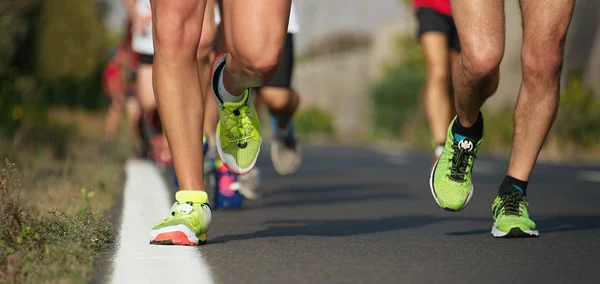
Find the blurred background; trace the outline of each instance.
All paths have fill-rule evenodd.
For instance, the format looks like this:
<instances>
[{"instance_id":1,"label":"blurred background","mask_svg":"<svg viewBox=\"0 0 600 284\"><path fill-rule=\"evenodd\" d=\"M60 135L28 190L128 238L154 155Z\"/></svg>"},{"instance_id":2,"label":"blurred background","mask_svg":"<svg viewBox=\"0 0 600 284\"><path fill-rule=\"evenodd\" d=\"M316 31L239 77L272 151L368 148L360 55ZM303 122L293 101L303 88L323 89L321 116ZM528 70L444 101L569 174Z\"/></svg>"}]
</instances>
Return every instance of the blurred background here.
<instances>
[{"instance_id":1,"label":"blurred background","mask_svg":"<svg viewBox=\"0 0 600 284\"><path fill-rule=\"evenodd\" d=\"M93 257L84 249L102 245L103 239L85 243L74 235L72 248L40 246L37 242L42 232L51 237L54 229L66 226L85 226L90 235L108 237L106 221L100 217L113 206L122 188L122 164L132 151L126 127L121 127L114 152L108 155L99 150L103 139L104 119L108 103L102 87L102 73L112 51L123 40L126 27L126 11L121 0L1 0L0 5L0 157L5 159L2 175L2 204L0 208L0 270L21 269L28 259L26 255L47 252L56 254L66 253L74 257L41 260L53 273L68 265L80 267L74 275L88 275ZM303 100L295 119L296 126L304 142L363 144L389 143L431 152L432 142L421 106L420 96L424 83L424 62L416 36L416 23L409 0L296 0L301 28L296 38L296 63L294 85ZM560 113L542 154L543 159L595 159L599 157L600 127L600 39L599 23L600 0L578 0L566 45ZM520 82L521 25L517 1L506 1L507 38L499 91L486 105L486 152L506 153L512 138L512 112ZM26 251L15 250L6 240L23 243L32 242ZM51 222L30 231L26 228L40 218ZM36 198L17 199L35 192ZM17 196L13 203L6 201L11 194ZM48 213L54 208L60 208L62 213Z\"/></svg>"}]
</instances>

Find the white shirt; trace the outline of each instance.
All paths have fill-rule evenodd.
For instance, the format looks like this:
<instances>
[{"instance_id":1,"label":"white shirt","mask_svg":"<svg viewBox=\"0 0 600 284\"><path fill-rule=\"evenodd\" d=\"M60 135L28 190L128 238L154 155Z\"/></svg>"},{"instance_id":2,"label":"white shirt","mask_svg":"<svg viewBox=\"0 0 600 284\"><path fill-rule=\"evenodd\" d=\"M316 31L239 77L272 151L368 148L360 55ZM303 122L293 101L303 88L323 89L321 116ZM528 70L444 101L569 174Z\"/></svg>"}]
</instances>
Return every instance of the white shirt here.
<instances>
[{"instance_id":1,"label":"white shirt","mask_svg":"<svg viewBox=\"0 0 600 284\"><path fill-rule=\"evenodd\" d=\"M138 53L148 55L154 55L154 49L152 35L152 24L153 23L149 22L143 32L137 32L133 34L132 39L132 50ZM150 0L136 0L136 11L141 15L151 15L151 9Z\"/></svg>"}]
</instances>

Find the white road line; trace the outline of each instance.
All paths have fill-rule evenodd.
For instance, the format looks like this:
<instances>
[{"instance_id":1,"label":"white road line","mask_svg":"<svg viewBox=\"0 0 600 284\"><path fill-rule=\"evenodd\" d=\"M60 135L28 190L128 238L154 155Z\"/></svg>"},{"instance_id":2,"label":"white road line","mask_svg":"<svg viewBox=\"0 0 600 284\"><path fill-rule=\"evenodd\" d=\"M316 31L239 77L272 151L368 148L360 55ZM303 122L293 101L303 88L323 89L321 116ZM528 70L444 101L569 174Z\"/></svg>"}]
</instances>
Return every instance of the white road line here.
<instances>
[{"instance_id":1,"label":"white road line","mask_svg":"<svg viewBox=\"0 0 600 284\"><path fill-rule=\"evenodd\" d=\"M600 182L600 171L582 171L580 172L579 172L577 177L579 180L595 182Z\"/></svg>"},{"instance_id":2,"label":"white road line","mask_svg":"<svg viewBox=\"0 0 600 284\"><path fill-rule=\"evenodd\" d=\"M149 229L167 215L170 209L172 197L158 169L150 163L131 159L126 165L127 179L124 193L122 219L119 240L119 247L113 263L114 267L111 283L214 283L207 265L202 258L199 250L193 247L159 246L149 244Z\"/></svg>"}]
</instances>

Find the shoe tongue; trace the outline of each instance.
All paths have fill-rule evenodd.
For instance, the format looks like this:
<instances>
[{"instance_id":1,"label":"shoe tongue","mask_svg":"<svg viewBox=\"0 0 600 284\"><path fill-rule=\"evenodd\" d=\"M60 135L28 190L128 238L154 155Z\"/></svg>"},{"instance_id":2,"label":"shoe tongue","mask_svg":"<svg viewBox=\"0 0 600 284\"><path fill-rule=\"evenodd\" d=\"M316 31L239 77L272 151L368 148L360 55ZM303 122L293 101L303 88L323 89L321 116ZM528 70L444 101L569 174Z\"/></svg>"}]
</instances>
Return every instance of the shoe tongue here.
<instances>
[{"instance_id":1,"label":"shoe tongue","mask_svg":"<svg viewBox=\"0 0 600 284\"><path fill-rule=\"evenodd\" d=\"M198 190L181 190L176 193L176 200L180 203L192 202L197 203L207 203L208 199L208 196L206 192Z\"/></svg>"},{"instance_id":2,"label":"shoe tongue","mask_svg":"<svg viewBox=\"0 0 600 284\"><path fill-rule=\"evenodd\" d=\"M246 89L242 95L242 99L236 102L224 102L223 105L224 107L231 108L238 108L244 105L249 99L249 89Z\"/></svg>"},{"instance_id":3,"label":"shoe tongue","mask_svg":"<svg viewBox=\"0 0 600 284\"><path fill-rule=\"evenodd\" d=\"M455 141L456 141L460 148L461 148L468 151L473 151L474 149L475 144L474 140L465 136L458 134L455 133L454 136Z\"/></svg>"}]
</instances>

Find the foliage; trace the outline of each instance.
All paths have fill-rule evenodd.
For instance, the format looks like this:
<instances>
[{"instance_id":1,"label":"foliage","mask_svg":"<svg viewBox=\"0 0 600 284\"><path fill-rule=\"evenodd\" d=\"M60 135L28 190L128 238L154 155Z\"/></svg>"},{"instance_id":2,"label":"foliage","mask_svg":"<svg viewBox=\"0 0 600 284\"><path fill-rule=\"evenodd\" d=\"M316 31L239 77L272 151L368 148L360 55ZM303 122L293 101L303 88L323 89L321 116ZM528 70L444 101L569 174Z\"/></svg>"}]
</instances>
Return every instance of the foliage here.
<instances>
[{"instance_id":1,"label":"foliage","mask_svg":"<svg viewBox=\"0 0 600 284\"><path fill-rule=\"evenodd\" d=\"M572 143L578 146L591 146L600 142L600 104L592 89L584 84L581 74L571 74L568 79L567 87L562 91L559 114L555 123L553 134L558 139L561 144Z\"/></svg>"},{"instance_id":2,"label":"foliage","mask_svg":"<svg viewBox=\"0 0 600 284\"><path fill-rule=\"evenodd\" d=\"M384 66L384 77L373 86L371 90L371 97L374 108L376 133L380 135L393 136L398 136L406 124L413 120L407 120L411 114L415 114L414 109L418 107L419 103L419 97L425 81L424 71L425 65L420 46L414 37L410 36L398 36L396 43L398 50L403 55L400 62L394 65Z\"/></svg>"},{"instance_id":3,"label":"foliage","mask_svg":"<svg viewBox=\"0 0 600 284\"><path fill-rule=\"evenodd\" d=\"M322 135L333 136L335 132L334 126L332 118L329 113L315 107L307 109L303 109L297 112L294 118L294 124L297 132L302 135L313 134L318 134Z\"/></svg>"}]
</instances>

